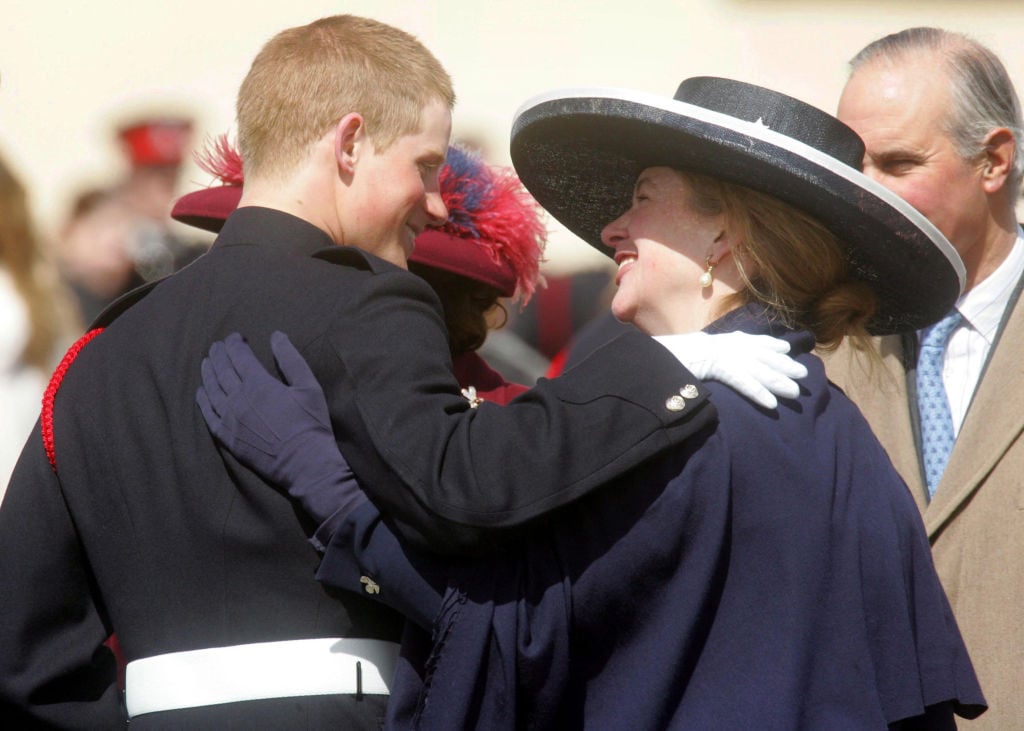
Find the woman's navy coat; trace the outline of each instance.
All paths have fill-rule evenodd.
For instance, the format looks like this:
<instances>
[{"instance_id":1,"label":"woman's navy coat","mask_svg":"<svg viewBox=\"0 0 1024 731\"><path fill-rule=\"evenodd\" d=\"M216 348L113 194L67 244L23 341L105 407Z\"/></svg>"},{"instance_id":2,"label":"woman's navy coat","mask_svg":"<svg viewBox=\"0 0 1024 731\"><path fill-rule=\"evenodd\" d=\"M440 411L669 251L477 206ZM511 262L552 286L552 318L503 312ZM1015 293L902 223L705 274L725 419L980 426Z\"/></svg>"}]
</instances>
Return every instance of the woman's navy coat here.
<instances>
[{"instance_id":1,"label":"woman's navy coat","mask_svg":"<svg viewBox=\"0 0 1024 731\"><path fill-rule=\"evenodd\" d=\"M384 599L431 629L428 633L409 626L389 712L392 727L451 728L822 729L953 728L952 711L970 717L982 711L984 701L944 594L934 572L919 514L906 488L855 406L826 379L809 334L785 332L750 308L728 315L717 328L783 334L810 370L799 398L763 411L726 387L710 384L720 420L684 446L532 527L496 559L440 565L419 554L402 555L398 542L375 523L373 506L365 506L337 533L320 569L320 579L359 590L359 576L373 576Z\"/></svg>"}]
</instances>

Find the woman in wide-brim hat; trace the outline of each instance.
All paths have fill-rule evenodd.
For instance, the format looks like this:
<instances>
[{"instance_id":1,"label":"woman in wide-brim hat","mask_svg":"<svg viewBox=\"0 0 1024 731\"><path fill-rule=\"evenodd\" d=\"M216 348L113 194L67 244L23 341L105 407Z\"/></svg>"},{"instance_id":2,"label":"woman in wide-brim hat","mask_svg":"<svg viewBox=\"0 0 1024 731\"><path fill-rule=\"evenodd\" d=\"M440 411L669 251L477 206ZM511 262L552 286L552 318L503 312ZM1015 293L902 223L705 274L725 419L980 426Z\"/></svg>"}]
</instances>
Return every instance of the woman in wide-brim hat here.
<instances>
[{"instance_id":1,"label":"woman in wide-brim hat","mask_svg":"<svg viewBox=\"0 0 1024 731\"><path fill-rule=\"evenodd\" d=\"M858 172L863 147L854 133L825 113L770 90L734 81L704 78L683 82L674 100L622 91L579 90L546 95L523 106L513 126L512 158L523 183L557 219L619 263L613 312L651 335L668 338L738 331L782 337L809 372L797 397L765 410L718 383L708 383L719 418L682 447L525 530L499 556L445 565L405 553L356 511L342 523L321 564L320 579L356 591L371 578L377 598L402 608L428 630L408 643L389 703L391 726L427 728L853 729L953 727L953 714L972 718L984 710L984 699L930 559L928 542L911 496L856 407L828 381L813 348L847 337L917 328L938 318L960 293L964 270L948 242L914 210ZM669 409L686 409L692 386L667 400Z\"/></svg>"},{"instance_id":2,"label":"woman in wide-brim hat","mask_svg":"<svg viewBox=\"0 0 1024 731\"><path fill-rule=\"evenodd\" d=\"M964 268L954 249L928 220L895 194L860 173L865 148L857 134L830 115L784 95L728 79L697 77L684 81L672 99L637 92L584 89L540 96L520 111L513 130L512 159L520 178L545 209L583 240L611 256L614 249L603 228L630 207L638 175L646 168L658 166L702 174L764 194L808 217L833 235L847 262L846 279L865 284L875 297L874 311L864 324L873 335L916 330L943 317L963 287ZM772 298L785 283L764 282L746 263L743 247L762 247L765 231L754 228L750 241L740 243L739 269L746 289ZM775 302L785 311L799 305L792 297ZM720 268L715 279L726 277ZM814 283L797 285L804 290Z\"/></svg>"}]
</instances>

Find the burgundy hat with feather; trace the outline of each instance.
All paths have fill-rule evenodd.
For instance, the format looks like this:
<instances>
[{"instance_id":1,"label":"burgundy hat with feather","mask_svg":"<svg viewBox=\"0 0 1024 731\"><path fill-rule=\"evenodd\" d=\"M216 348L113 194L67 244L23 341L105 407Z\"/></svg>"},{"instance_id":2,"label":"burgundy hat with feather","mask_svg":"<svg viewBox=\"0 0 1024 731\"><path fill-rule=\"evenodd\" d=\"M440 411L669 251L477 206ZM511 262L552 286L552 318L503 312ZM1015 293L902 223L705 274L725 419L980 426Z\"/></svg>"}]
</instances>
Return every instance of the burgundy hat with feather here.
<instances>
[{"instance_id":1,"label":"burgundy hat with feather","mask_svg":"<svg viewBox=\"0 0 1024 731\"><path fill-rule=\"evenodd\" d=\"M448 209L448 218L444 225L423 231L418 237L410 261L450 272L492 286L503 296L520 296L524 305L536 289L546 233L539 206L525 189L512 169L487 166L476 154L454 144L449 149L446 163L440 174L441 195ZM241 197L243 178L241 156L222 134L197 157L197 164L224 184L186 194L176 201L171 214L175 220L215 233L219 232L228 216L236 209Z\"/></svg>"}]
</instances>

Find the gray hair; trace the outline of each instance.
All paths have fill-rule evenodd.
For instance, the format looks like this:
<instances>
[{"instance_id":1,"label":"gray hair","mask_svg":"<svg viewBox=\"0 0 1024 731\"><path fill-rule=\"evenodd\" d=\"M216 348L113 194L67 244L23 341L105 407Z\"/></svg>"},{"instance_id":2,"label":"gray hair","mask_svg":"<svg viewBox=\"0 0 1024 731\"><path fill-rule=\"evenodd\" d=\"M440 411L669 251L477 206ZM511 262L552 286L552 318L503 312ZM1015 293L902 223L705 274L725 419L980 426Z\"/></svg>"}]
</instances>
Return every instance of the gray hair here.
<instances>
[{"instance_id":1,"label":"gray hair","mask_svg":"<svg viewBox=\"0 0 1024 731\"><path fill-rule=\"evenodd\" d=\"M1020 102L1004 65L992 51L967 35L936 28L916 27L885 36L867 45L850 62L852 74L867 63L878 60L893 63L913 52L928 51L943 55L950 86L952 108L947 120L946 129L961 157L967 161L975 161L985 154L984 138L993 128L1004 127L1010 130L1017 145L1009 177L1012 198L1019 193L1024 170L1024 156L1021 149L1024 133Z\"/></svg>"}]
</instances>

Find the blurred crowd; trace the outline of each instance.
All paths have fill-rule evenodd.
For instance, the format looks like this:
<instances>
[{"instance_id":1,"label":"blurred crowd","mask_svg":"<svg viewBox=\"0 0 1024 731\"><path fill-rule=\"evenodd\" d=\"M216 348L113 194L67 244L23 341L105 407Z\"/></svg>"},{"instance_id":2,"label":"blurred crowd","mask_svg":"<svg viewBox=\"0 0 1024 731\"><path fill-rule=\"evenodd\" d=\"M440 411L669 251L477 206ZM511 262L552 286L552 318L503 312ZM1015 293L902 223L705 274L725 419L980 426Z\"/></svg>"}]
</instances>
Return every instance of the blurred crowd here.
<instances>
[{"instance_id":1,"label":"blurred crowd","mask_svg":"<svg viewBox=\"0 0 1024 731\"><path fill-rule=\"evenodd\" d=\"M34 221L30 195L19 172L0 153L0 402L4 405L0 419L0 497L28 434L39 415L41 399L50 375L64 353L102 309L124 293L145 282L172 273L206 250L209 241L198 236L184 236L174 231L169 213L178 190L179 176L193 147L193 122L188 117L135 117L115 126L113 133L123 158L123 172L108 182L73 188L67 212L54 234L46 237Z\"/></svg>"}]
</instances>

